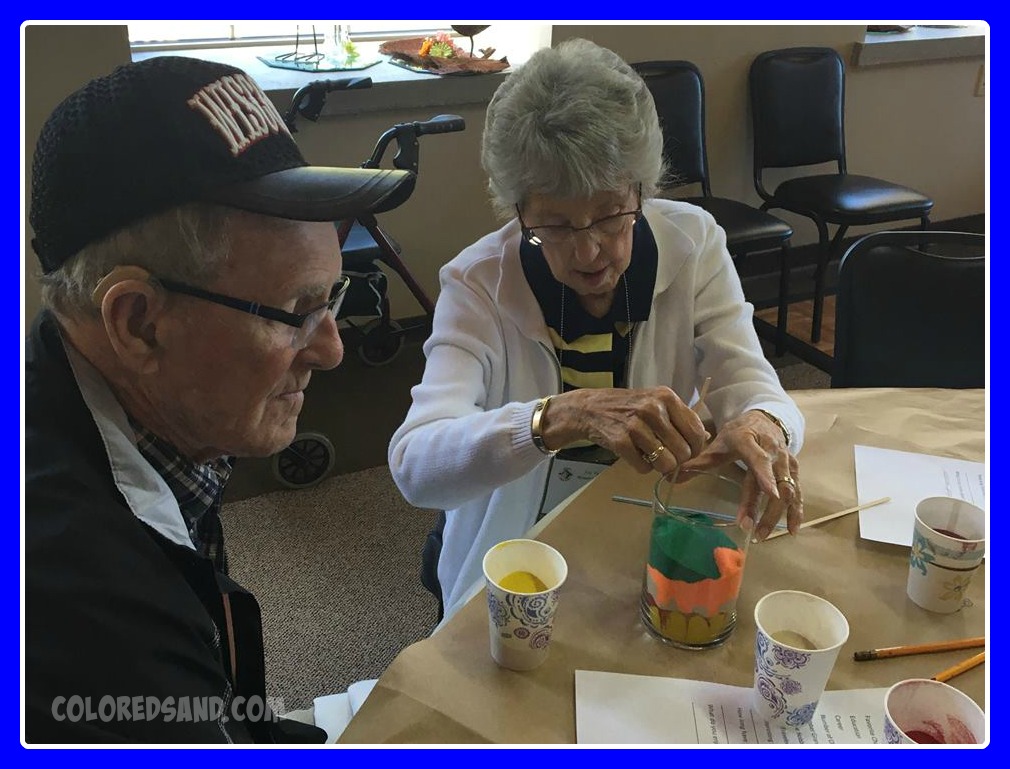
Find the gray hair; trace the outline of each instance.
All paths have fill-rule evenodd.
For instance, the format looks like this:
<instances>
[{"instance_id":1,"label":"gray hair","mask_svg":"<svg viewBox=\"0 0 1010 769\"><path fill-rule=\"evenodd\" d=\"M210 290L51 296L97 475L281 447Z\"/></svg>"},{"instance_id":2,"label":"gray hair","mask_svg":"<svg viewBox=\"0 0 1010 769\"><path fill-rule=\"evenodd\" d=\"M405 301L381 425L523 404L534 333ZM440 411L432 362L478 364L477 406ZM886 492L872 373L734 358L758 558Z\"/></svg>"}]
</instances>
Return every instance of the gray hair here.
<instances>
[{"instance_id":1,"label":"gray hair","mask_svg":"<svg viewBox=\"0 0 1010 769\"><path fill-rule=\"evenodd\" d=\"M43 306L66 316L95 316L98 311L92 302L92 293L98 282L118 265L137 265L157 276L198 285L208 282L218 274L230 251L230 223L238 213L234 208L194 202L149 217L115 232L103 239L87 245L56 270L40 277Z\"/></svg>"},{"instance_id":2,"label":"gray hair","mask_svg":"<svg viewBox=\"0 0 1010 769\"><path fill-rule=\"evenodd\" d=\"M496 212L505 217L514 215L515 207L534 193L563 197L588 197L596 193L641 185L643 197L654 197L664 173L663 138L653 98L641 77L621 57L585 39L570 39L553 48L541 49L499 86L487 109L480 161L489 178L489 189Z\"/></svg>"}]
</instances>

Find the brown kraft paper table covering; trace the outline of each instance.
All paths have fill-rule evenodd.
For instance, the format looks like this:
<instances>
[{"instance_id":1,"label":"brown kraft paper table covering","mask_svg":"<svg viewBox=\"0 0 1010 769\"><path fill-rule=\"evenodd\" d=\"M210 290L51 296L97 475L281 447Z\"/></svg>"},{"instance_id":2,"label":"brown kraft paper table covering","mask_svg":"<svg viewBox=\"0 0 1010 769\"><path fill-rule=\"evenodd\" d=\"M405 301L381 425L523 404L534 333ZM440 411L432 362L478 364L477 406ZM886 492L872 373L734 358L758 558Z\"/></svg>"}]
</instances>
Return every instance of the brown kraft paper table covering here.
<instances>
[{"instance_id":1,"label":"brown kraft paper table covering","mask_svg":"<svg viewBox=\"0 0 1010 769\"><path fill-rule=\"evenodd\" d=\"M538 537L557 548L567 559L570 574L562 590L548 661L536 671L518 673L498 668L490 657L485 592L481 591L436 634L405 649L392 663L342 735L340 743L575 743L575 670L579 669L694 679L748 687L753 683L754 603L771 590L797 589L823 596L839 607L850 622L850 632L827 686L828 690L885 687L905 678L930 677L975 653L956 651L854 663L853 651L986 635L987 568L977 573L967 593L973 604L952 615L933 614L914 605L905 594L908 548L859 539L858 513L750 547L734 633L722 648L690 652L665 645L647 633L638 612L652 510L611 501L614 494L650 499L657 474L639 475L620 461L593 481ZM984 390L946 390L852 389L790 392L807 418L805 445L799 457L807 521L857 504L853 445L859 444L978 461L985 460L986 395ZM987 709L987 676L984 664L950 681Z\"/></svg>"}]
</instances>

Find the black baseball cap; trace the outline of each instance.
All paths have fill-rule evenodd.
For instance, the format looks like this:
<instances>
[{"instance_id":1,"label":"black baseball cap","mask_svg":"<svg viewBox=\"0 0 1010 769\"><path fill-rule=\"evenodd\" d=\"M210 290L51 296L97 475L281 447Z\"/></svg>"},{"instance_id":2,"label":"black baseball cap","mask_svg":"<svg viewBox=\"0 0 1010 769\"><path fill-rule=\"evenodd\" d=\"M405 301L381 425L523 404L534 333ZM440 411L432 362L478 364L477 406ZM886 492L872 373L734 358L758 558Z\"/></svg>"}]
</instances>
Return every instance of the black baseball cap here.
<instances>
[{"instance_id":1,"label":"black baseball cap","mask_svg":"<svg viewBox=\"0 0 1010 769\"><path fill-rule=\"evenodd\" d=\"M42 129L34 154L30 221L35 233L32 244L46 273L51 272L86 245L153 214L186 203L204 201L228 205L256 213L304 221L338 221L368 212L377 213L397 207L411 195L416 177L408 171L310 166L302 155L277 109L253 79L236 67L189 57L164 56L124 65L71 94L53 111Z\"/></svg>"}]
</instances>

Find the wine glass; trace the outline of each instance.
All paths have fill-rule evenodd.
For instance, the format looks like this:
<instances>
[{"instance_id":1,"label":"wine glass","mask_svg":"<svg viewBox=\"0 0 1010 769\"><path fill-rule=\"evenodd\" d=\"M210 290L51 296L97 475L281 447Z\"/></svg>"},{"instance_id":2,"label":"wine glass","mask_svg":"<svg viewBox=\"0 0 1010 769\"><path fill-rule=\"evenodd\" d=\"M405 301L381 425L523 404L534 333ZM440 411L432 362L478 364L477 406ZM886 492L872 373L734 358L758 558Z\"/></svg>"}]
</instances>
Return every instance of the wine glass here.
<instances>
[{"instance_id":1,"label":"wine glass","mask_svg":"<svg viewBox=\"0 0 1010 769\"><path fill-rule=\"evenodd\" d=\"M491 25L452 25L452 29L462 36L467 36L470 40L470 55L473 56L474 44L474 36L487 29Z\"/></svg>"}]
</instances>

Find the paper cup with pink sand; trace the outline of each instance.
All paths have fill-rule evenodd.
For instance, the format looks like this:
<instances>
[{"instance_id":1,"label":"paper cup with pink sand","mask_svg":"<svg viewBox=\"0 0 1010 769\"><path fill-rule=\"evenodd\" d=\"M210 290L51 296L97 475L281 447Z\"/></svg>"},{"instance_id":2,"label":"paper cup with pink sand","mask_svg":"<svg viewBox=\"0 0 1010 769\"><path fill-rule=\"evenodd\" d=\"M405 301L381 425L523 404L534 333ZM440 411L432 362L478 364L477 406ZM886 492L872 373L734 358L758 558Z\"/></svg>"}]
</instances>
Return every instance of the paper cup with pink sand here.
<instances>
[{"instance_id":1,"label":"paper cup with pink sand","mask_svg":"<svg viewBox=\"0 0 1010 769\"><path fill-rule=\"evenodd\" d=\"M888 744L984 744L986 737L986 725L985 714L973 700L961 691L943 682L925 679L909 679L897 683L888 689L884 698L884 737Z\"/></svg>"}]
</instances>

